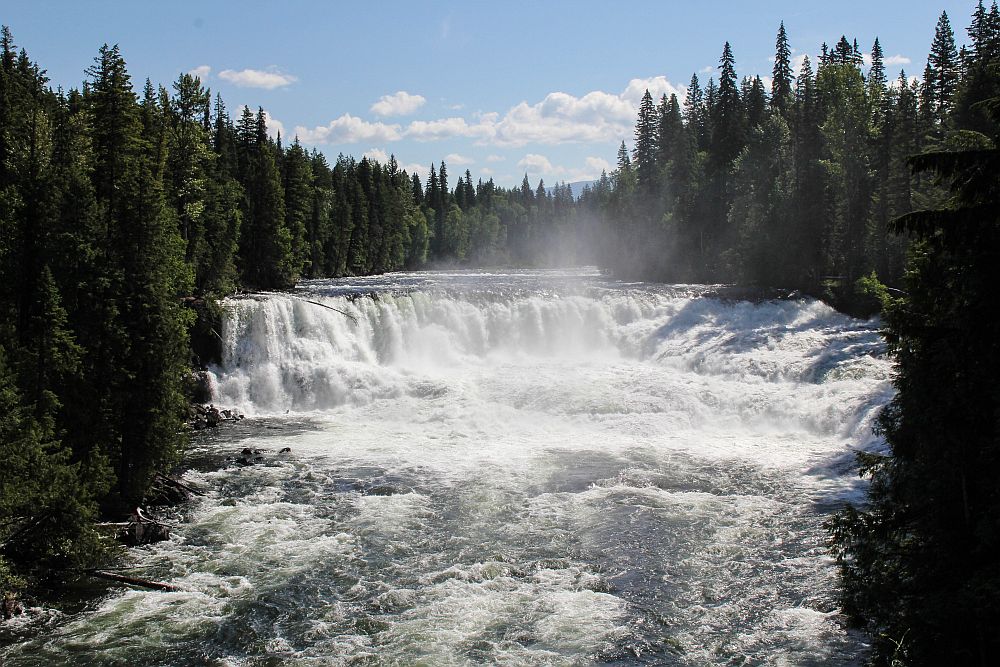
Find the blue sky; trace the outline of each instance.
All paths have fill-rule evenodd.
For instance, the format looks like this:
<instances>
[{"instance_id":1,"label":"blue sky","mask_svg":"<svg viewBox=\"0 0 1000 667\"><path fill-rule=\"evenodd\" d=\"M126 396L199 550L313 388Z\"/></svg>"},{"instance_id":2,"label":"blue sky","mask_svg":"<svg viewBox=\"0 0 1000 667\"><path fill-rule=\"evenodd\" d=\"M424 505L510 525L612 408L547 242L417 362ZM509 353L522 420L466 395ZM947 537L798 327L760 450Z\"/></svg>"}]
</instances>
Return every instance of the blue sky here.
<instances>
[{"instance_id":1,"label":"blue sky","mask_svg":"<svg viewBox=\"0 0 1000 667\"><path fill-rule=\"evenodd\" d=\"M647 86L655 95L684 90L695 71L704 83L715 73L724 41L732 43L740 75L770 75L777 25L784 20L795 56L817 53L822 42L833 43L844 33L868 51L877 35L889 60L889 76L921 74L940 11L948 11L960 45L975 2L946 0L803 2L589 2L333 2L221 2L80 1L4 0L0 21L12 29L16 43L47 71L54 85L79 86L101 43L119 43L135 82L171 83L182 71L197 71L212 91L221 93L233 116L242 104L266 109L273 129L289 139L294 135L333 158L339 153L384 157L393 152L401 165L424 176L430 163L446 160L452 179L468 168L475 178L491 176L502 186L518 184L526 171L533 184L592 179L613 163L620 140L630 143L638 101Z\"/></svg>"}]
</instances>

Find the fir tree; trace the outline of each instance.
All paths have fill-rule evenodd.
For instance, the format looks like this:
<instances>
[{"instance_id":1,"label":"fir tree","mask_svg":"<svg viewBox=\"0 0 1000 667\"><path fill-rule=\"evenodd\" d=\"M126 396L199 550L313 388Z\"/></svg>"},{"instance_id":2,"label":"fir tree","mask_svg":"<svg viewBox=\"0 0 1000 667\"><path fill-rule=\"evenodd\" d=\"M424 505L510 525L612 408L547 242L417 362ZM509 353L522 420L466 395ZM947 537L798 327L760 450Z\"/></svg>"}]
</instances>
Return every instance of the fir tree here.
<instances>
[{"instance_id":1,"label":"fir tree","mask_svg":"<svg viewBox=\"0 0 1000 667\"><path fill-rule=\"evenodd\" d=\"M942 12L937 24L928 60L924 84L928 91L928 113L936 126L942 125L952 108L959 78L959 61L954 39L954 35L946 12Z\"/></svg>"},{"instance_id":2,"label":"fir tree","mask_svg":"<svg viewBox=\"0 0 1000 667\"><path fill-rule=\"evenodd\" d=\"M791 62L791 53L784 24L782 21L776 38L775 53L775 62L772 72L772 79L771 102L774 108L781 114L786 114L792 103L792 92L793 76Z\"/></svg>"},{"instance_id":3,"label":"fir tree","mask_svg":"<svg viewBox=\"0 0 1000 667\"><path fill-rule=\"evenodd\" d=\"M638 184L647 197L651 196L658 179L658 173L656 157L656 144L658 129L657 118L651 95L647 89L641 99L635 133L634 160Z\"/></svg>"}]
</instances>

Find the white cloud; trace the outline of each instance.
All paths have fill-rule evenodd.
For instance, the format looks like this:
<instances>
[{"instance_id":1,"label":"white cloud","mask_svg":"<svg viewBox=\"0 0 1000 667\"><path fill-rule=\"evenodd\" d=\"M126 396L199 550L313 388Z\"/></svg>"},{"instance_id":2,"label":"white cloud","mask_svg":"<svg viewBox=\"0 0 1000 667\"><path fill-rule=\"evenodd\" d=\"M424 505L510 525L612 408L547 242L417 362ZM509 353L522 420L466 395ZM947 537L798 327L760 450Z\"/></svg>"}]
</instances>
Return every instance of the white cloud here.
<instances>
[{"instance_id":1,"label":"white cloud","mask_svg":"<svg viewBox=\"0 0 1000 667\"><path fill-rule=\"evenodd\" d=\"M260 88L269 90L289 85L297 81L297 77L280 72L276 68L272 67L267 70L244 69L239 71L225 70L219 72L218 77L239 87Z\"/></svg>"},{"instance_id":2,"label":"white cloud","mask_svg":"<svg viewBox=\"0 0 1000 667\"><path fill-rule=\"evenodd\" d=\"M475 138L483 140L490 138L495 132L492 116L481 118L479 123L471 124L461 117L453 117L428 121L419 120L410 122L405 132L405 137L420 141L431 141L457 137Z\"/></svg>"},{"instance_id":3,"label":"white cloud","mask_svg":"<svg viewBox=\"0 0 1000 667\"><path fill-rule=\"evenodd\" d=\"M474 140L477 145L508 146L524 146L530 144L554 145L566 143L618 143L622 138L631 137L640 101L646 89L657 100L663 95L675 94L683 101L685 90L672 84L663 76L631 79L621 93L591 91L579 97L563 92L552 92L534 104L523 101L507 110L502 116L496 112L472 114L471 119L459 116L426 120L413 120L404 127L379 121L372 122L348 114L311 130L301 127L295 128L303 142L310 143L355 143L360 142L385 143L406 139L424 142L461 138ZM503 156L491 155L486 161L495 162L504 160ZM387 95L385 108L381 112L390 111L391 104Z\"/></svg>"},{"instance_id":4,"label":"white cloud","mask_svg":"<svg viewBox=\"0 0 1000 667\"><path fill-rule=\"evenodd\" d=\"M444 160L447 164L462 165L470 165L475 163L474 159L456 153L452 153L445 156Z\"/></svg>"},{"instance_id":5,"label":"white cloud","mask_svg":"<svg viewBox=\"0 0 1000 667\"><path fill-rule=\"evenodd\" d=\"M362 154L363 156L376 161L384 165L388 162L390 155L386 150L378 148L372 148Z\"/></svg>"},{"instance_id":6,"label":"white cloud","mask_svg":"<svg viewBox=\"0 0 1000 667\"><path fill-rule=\"evenodd\" d=\"M809 57L811 70L815 73L816 59L808 54L802 53L794 56L791 60L792 73L797 76L801 73L802 67L806 58Z\"/></svg>"},{"instance_id":7,"label":"white cloud","mask_svg":"<svg viewBox=\"0 0 1000 667\"><path fill-rule=\"evenodd\" d=\"M426 99L422 96L418 94L414 95L404 91L399 91L391 95L384 95L375 103L371 106L370 110L377 115L382 117L391 116L401 116L411 114L421 107L426 103Z\"/></svg>"},{"instance_id":8,"label":"white cloud","mask_svg":"<svg viewBox=\"0 0 1000 667\"><path fill-rule=\"evenodd\" d=\"M495 155L497 154L492 154L487 156L486 161L491 163L500 162L505 160L505 156Z\"/></svg>"},{"instance_id":9,"label":"white cloud","mask_svg":"<svg viewBox=\"0 0 1000 667\"><path fill-rule=\"evenodd\" d=\"M572 179L575 180L585 180L599 177L602 171L612 171L611 164L604 158L591 156L586 158L585 163L586 166L584 170L587 174L583 179Z\"/></svg>"},{"instance_id":10,"label":"white cloud","mask_svg":"<svg viewBox=\"0 0 1000 667\"><path fill-rule=\"evenodd\" d=\"M550 161L545 156L529 153L517 163L517 166L529 174L535 175L552 173L553 167Z\"/></svg>"},{"instance_id":11,"label":"white cloud","mask_svg":"<svg viewBox=\"0 0 1000 667\"><path fill-rule=\"evenodd\" d=\"M884 63L886 66L890 66L907 64L911 64L911 58L897 54L898 55L890 56L884 59Z\"/></svg>"},{"instance_id":12,"label":"white cloud","mask_svg":"<svg viewBox=\"0 0 1000 667\"><path fill-rule=\"evenodd\" d=\"M640 100L647 88L655 100L664 94L676 94L683 99L684 91L668 82L664 76L642 79L632 79L621 94L593 91L579 97L561 92L550 93L542 101L532 105L522 102L509 110L496 124L496 131L493 144L503 146L520 146L531 143L548 144L613 142L632 134Z\"/></svg>"},{"instance_id":13,"label":"white cloud","mask_svg":"<svg viewBox=\"0 0 1000 667\"><path fill-rule=\"evenodd\" d=\"M637 109L645 90L648 89L655 102L659 100L661 96L665 94L668 98L672 94L676 94L679 100L685 96L685 89L676 87L667 80L665 76L658 76L644 79L632 79L629 83L621 97L635 102Z\"/></svg>"},{"instance_id":14,"label":"white cloud","mask_svg":"<svg viewBox=\"0 0 1000 667\"><path fill-rule=\"evenodd\" d=\"M699 70L699 73L706 74L714 73L716 70L716 66L711 65L707 65Z\"/></svg>"},{"instance_id":15,"label":"white cloud","mask_svg":"<svg viewBox=\"0 0 1000 667\"><path fill-rule=\"evenodd\" d=\"M611 171L612 167L608 161L603 158L590 156L586 158L582 167L568 167L552 164L548 158L543 155L528 153L516 165L530 176L535 178L539 177L552 179L552 183L561 181L570 182L598 179L602 171Z\"/></svg>"},{"instance_id":16,"label":"white cloud","mask_svg":"<svg viewBox=\"0 0 1000 667\"><path fill-rule=\"evenodd\" d=\"M202 65L189 70L188 74L199 78L203 80L207 78L211 73L212 69L209 65Z\"/></svg>"},{"instance_id":17,"label":"white cloud","mask_svg":"<svg viewBox=\"0 0 1000 667\"><path fill-rule=\"evenodd\" d=\"M280 132L280 134L283 140L288 138L283 123L278 120L273 118L267 110L264 110L264 117L268 135L272 138L276 138Z\"/></svg>"},{"instance_id":18,"label":"white cloud","mask_svg":"<svg viewBox=\"0 0 1000 667\"><path fill-rule=\"evenodd\" d=\"M416 173L423 181L427 172L427 166L416 163L412 163L404 165L400 165L400 169L407 172L411 176Z\"/></svg>"},{"instance_id":19,"label":"white cloud","mask_svg":"<svg viewBox=\"0 0 1000 667\"><path fill-rule=\"evenodd\" d=\"M391 125L380 122L370 122L347 113L325 125L310 129L300 126L295 129L296 133L304 143L315 144L346 144L363 142L387 142L396 141L401 138L400 125Z\"/></svg>"},{"instance_id":20,"label":"white cloud","mask_svg":"<svg viewBox=\"0 0 1000 667\"><path fill-rule=\"evenodd\" d=\"M898 90L900 87L900 82L898 76L896 79L892 80L887 84L890 89ZM919 77L910 75L912 76L907 77L907 84L910 86L920 81Z\"/></svg>"},{"instance_id":21,"label":"white cloud","mask_svg":"<svg viewBox=\"0 0 1000 667\"><path fill-rule=\"evenodd\" d=\"M479 174L483 177L489 177L494 175L495 171L488 167L484 167L478 170Z\"/></svg>"}]
</instances>

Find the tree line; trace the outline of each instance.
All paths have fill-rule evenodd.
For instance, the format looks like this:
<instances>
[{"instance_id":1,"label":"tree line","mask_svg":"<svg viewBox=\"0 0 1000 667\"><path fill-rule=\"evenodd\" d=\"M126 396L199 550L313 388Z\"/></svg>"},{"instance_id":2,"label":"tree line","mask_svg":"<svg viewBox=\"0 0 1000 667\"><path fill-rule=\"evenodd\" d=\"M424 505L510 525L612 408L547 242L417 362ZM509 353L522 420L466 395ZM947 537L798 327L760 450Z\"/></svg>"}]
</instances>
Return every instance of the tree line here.
<instances>
[{"instance_id":1,"label":"tree line","mask_svg":"<svg viewBox=\"0 0 1000 667\"><path fill-rule=\"evenodd\" d=\"M5 26L0 47L0 462L0 592L40 566L67 566L91 561L100 549L93 527L96 516L140 503L155 474L177 461L185 439L185 419L192 390L189 369L211 361L220 298L235 291L286 289L304 278L358 275L444 264L532 264L544 260L541 245L574 247L568 228L574 205L568 187L504 188L472 178L468 170L451 185L446 163L431 165L426 185L395 163L339 155L332 164L319 152L268 134L265 111L242 108L235 120L197 77L182 73L169 89L146 81L138 95L118 46L102 46L81 88L55 90Z\"/></svg>"},{"instance_id":2,"label":"tree line","mask_svg":"<svg viewBox=\"0 0 1000 667\"><path fill-rule=\"evenodd\" d=\"M889 80L879 40L872 44L868 66L858 44L844 37L793 72L788 36L780 25L769 91L760 76L738 78L732 48L724 46L717 80L693 77L684 99L642 97L632 150L621 143L617 167L575 198L566 185L503 188L465 172L453 181L444 162L431 166L424 182L395 163L338 155L335 160L268 134L264 110L240 109L236 121L197 77L182 73L169 89L147 83L137 95L118 47L103 46L80 89L56 90L4 28L0 43L0 481L0 590L13 586L36 566L85 564L100 548L92 525L101 508L139 503L155 472L176 461L184 441L188 369L209 360L216 299L240 289L285 289L304 278L356 275L440 265L530 265L594 262L618 277L659 281L736 282L801 289L859 314L883 308L886 336L897 365L897 397L879 419L890 452L861 457L861 472L872 479L867 507L847 508L830 521L831 544L844 578L844 610L873 636L873 661L934 664L955 656L983 664L997 650L997 542L1000 537L997 441L997 323L989 291L997 281L997 217L1000 211L1000 11L977 3L967 45L958 50L948 16L940 15L923 78Z\"/></svg>"},{"instance_id":3,"label":"tree line","mask_svg":"<svg viewBox=\"0 0 1000 667\"><path fill-rule=\"evenodd\" d=\"M922 81L901 71L894 81L887 76L883 49L877 37L871 47L869 67L857 41L841 37L832 48L823 43L816 67L806 56L795 73L784 23L779 27L769 91L760 76L738 78L733 50L725 43L717 74L703 86L695 73L682 101L674 94L655 101L647 90L639 107L633 151L621 145L616 169L582 194L580 216L601 218L606 237L598 261L618 276L673 282L737 282L799 289L860 314L873 312L879 305L856 290L857 280L875 272L882 282L898 287L904 275L906 239L890 233L891 220L940 200L946 195L929 175L912 172L907 161L912 154L960 146L963 137L949 130L958 123L981 129L982 122L974 108L982 94L965 76L989 48L997 12L980 7L971 49L958 50L947 13L939 18Z\"/></svg>"},{"instance_id":4,"label":"tree line","mask_svg":"<svg viewBox=\"0 0 1000 667\"><path fill-rule=\"evenodd\" d=\"M807 57L794 77L785 25L779 26L770 92L759 76L738 79L731 45L724 45L717 79L703 87L694 75L683 102L673 95L655 102L647 92L640 105L632 151L620 144L617 169L583 192L577 217L598 219L603 240L598 261L617 276L673 282L735 282L800 289L859 315L882 311L884 336L895 365L895 397L879 416L877 430L886 439L887 451L858 454L859 473L870 480L865 505L845 507L827 522L831 549L841 572L843 612L871 638L873 665L993 664L1000 649L1000 411L1000 329L995 292L1000 270L1000 11L979 1L973 10L968 45L958 49L948 15L940 14L922 78L888 80L880 41L871 46L869 67L856 41L840 38L832 48L823 45L815 71Z\"/></svg>"}]
</instances>

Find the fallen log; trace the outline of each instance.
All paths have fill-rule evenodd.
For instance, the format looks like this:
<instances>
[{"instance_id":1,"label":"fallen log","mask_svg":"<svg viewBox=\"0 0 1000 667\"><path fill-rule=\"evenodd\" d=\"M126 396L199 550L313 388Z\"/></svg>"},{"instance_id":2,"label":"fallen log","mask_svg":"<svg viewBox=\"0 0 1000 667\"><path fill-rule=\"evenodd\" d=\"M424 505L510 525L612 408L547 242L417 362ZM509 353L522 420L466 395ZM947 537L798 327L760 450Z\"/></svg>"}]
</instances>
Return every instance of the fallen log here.
<instances>
[{"instance_id":1,"label":"fallen log","mask_svg":"<svg viewBox=\"0 0 1000 667\"><path fill-rule=\"evenodd\" d=\"M184 490L196 496L205 497L206 493L197 490L189 486L160 473L157 473L155 477L164 483Z\"/></svg>"},{"instance_id":2,"label":"fallen log","mask_svg":"<svg viewBox=\"0 0 1000 667\"><path fill-rule=\"evenodd\" d=\"M353 315L345 311L329 306L329 305L299 297L295 297L300 300L311 304L326 308L341 314L349 318L354 322L357 323L358 319Z\"/></svg>"},{"instance_id":3,"label":"fallen log","mask_svg":"<svg viewBox=\"0 0 1000 667\"><path fill-rule=\"evenodd\" d=\"M179 587L169 584L136 577L128 576L102 570L84 570L83 573L93 577L118 582L149 589L171 592L181 591Z\"/></svg>"}]
</instances>

